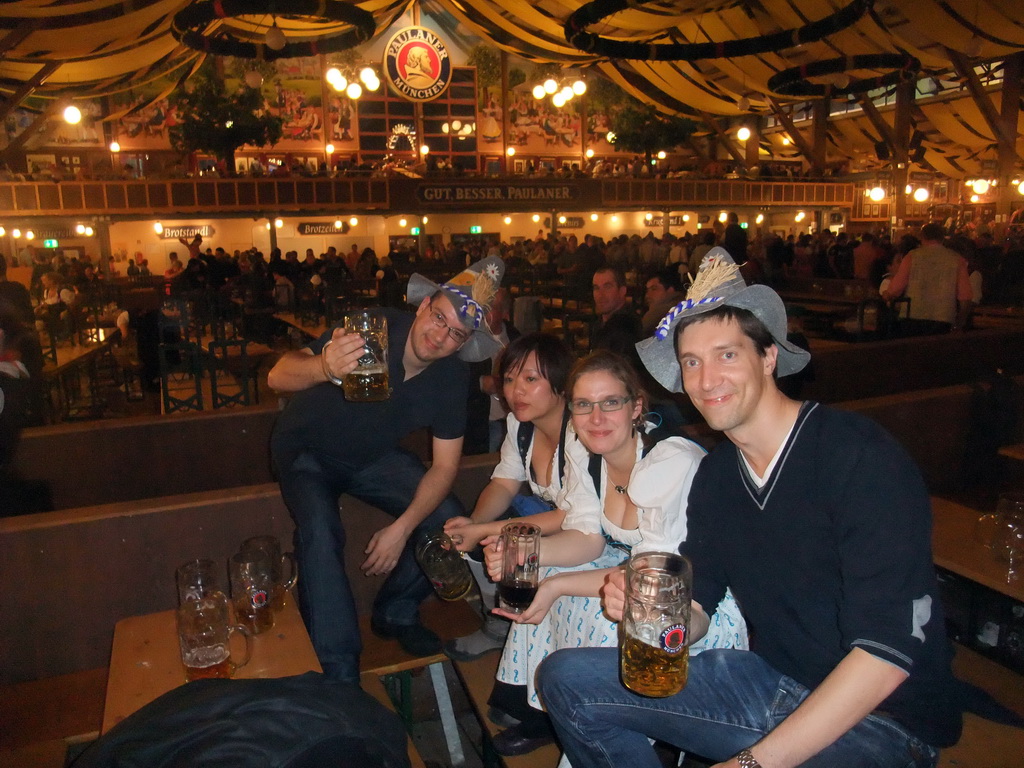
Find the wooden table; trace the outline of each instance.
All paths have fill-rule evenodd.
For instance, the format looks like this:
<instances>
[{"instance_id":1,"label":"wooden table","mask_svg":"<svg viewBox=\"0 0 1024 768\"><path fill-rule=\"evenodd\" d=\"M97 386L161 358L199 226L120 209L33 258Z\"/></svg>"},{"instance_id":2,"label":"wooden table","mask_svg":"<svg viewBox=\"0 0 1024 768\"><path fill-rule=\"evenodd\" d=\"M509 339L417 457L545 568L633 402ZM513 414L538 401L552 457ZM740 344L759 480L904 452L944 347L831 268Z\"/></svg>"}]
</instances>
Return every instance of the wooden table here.
<instances>
[{"instance_id":1,"label":"wooden table","mask_svg":"<svg viewBox=\"0 0 1024 768\"><path fill-rule=\"evenodd\" d=\"M112 649L101 733L105 733L122 720L163 694L186 682L177 639L175 610L122 619L116 624ZM277 614L274 629L253 638L253 652L249 663L237 671L236 678L275 678L302 674L309 671L322 671L297 608L292 600L281 613Z\"/></svg>"},{"instance_id":2,"label":"wooden table","mask_svg":"<svg viewBox=\"0 0 1024 768\"><path fill-rule=\"evenodd\" d=\"M933 557L936 565L1019 601L1024 601L1024 578L1013 582L1007 582L1007 566L995 559L989 549L976 541L974 531L980 512L956 503L932 496L933 524Z\"/></svg>"}]
</instances>

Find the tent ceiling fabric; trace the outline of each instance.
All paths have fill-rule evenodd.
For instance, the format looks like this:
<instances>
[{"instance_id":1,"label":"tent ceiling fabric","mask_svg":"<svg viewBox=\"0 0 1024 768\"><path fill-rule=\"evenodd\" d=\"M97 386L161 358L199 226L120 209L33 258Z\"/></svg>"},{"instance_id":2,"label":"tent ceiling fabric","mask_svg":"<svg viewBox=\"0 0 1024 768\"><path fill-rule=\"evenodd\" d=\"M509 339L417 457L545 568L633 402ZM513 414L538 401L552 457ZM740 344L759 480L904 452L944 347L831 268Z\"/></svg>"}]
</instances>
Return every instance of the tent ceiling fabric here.
<instances>
[{"instance_id":1,"label":"tent ceiling fabric","mask_svg":"<svg viewBox=\"0 0 1024 768\"><path fill-rule=\"evenodd\" d=\"M925 71L947 72L952 69L947 50L975 49L981 59L997 59L1024 48L1024 2L1013 0L875 0L870 10L851 26L821 41L756 55L686 62L609 61L575 48L566 41L562 27L570 14L584 4L579 0L419 0L425 14L436 8L495 46L535 62L598 68L630 92L668 113L734 116L742 114L736 104L745 97L755 112L769 113L768 79L782 69L840 56L904 51L920 59ZM57 68L33 93L43 98L91 98L122 91L139 82L170 73L185 74L203 55L176 43L170 33L171 19L189 0L9 0L0 6L0 98L8 98L51 63ZM849 4L850 0L679 0L636 4L589 27L588 31L613 39L651 43L726 41L793 29L826 17ZM918 111L927 145L943 152L946 159L978 153L992 143L991 132L969 98L957 100L957 107L926 105ZM367 0L357 4L374 15L378 37L391 34L388 27L417 0ZM285 33L307 37L339 31L339 24L312 24L287 15L278 21ZM841 156L861 149L863 138L844 146L850 131L838 128L831 133ZM268 23L255 16L218 22L252 26ZM885 74L882 70L849 72L854 79Z\"/></svg>"}]
</instances>

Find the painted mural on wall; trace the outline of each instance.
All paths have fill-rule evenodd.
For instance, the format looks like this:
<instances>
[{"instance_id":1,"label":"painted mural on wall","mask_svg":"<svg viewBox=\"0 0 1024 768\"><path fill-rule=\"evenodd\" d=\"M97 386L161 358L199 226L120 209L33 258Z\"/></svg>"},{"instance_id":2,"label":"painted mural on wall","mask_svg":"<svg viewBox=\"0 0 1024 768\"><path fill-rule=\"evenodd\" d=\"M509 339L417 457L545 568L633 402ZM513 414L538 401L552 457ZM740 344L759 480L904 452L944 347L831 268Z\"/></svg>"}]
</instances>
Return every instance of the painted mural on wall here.
<instances>
[{"instance_id":1,"label":"painted mural on wall","mask_svg":"<svg viewBox=\"0 0 1024 768\"><path fill-rule=\"evenodd\" d=\"M166 150L171 148L168 129L177 124L174 107L166 96L161 96L171 84L165 80L157 80L127 92L115 94L110 99L111 111L115 114L124 110L130 110L123 118L111 121L111 139L119 144L123 152Z\"/></svg>"}]
</instances>

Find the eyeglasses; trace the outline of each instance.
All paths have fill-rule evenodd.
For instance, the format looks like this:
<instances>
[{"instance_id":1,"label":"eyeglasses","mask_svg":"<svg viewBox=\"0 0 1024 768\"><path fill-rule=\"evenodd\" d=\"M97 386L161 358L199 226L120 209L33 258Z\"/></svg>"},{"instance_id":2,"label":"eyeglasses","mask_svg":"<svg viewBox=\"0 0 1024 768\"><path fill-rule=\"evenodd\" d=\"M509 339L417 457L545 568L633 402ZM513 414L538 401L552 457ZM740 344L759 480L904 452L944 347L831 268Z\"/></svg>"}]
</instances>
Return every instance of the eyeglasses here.
<instances>
[{"instance_id":1,"label":"eyeglasses","mask_svg":"<svg viewBox=\"0 0 1024 768\"><path fill-rule=\"evenodd\" d=\"M609 398L595 403L587 400L571 400L568 405L570 412L574 415L583 415L592 413L596 404L602 412L613 412L621 410L627 403L631 402L636 398L624 396L620 397Z\"/></svg>"},{"instance_id":2,"label":"eyeglasses","mask_svg":"<svg viewBox=\"0 0 1024 768\"><path fill-rule=\"evenodd\" d=\"M464 344L468 340L469 336L465 331L448 325L443 315L439 312L433 309L430 313L430 317L436 327L441 328L446 328L449 337L454 341L460 345Z\"/></svg>"}]
</instances>

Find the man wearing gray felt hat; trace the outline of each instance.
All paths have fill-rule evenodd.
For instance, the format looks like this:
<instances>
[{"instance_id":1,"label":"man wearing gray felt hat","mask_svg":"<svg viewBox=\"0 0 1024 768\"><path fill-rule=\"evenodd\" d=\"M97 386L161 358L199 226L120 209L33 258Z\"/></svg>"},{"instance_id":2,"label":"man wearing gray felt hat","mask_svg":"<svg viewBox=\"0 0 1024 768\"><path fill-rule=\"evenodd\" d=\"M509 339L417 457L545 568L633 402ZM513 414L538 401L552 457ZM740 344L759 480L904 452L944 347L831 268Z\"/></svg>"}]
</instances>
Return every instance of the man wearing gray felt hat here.
<instances>
[{"instance_id":1,"label":"man wearing gray felt hat","mask_svg":"<svg viewBox=\"0 0 1024 768\"><path fill-rule=\"evenodd\" d=\"M703 638L709 627L708 611L731 589L752 632L749 651L715 649L690 657L687 684L679 694L655 700L631 692L620 683L618 651L598 648L558 650L539 669L539 691L570 763L593 768L656 768L661 764L647 739L656 738L714 761L717 768L838 768L935 766L939 749L957 742L961 728L961 706L951 672L951 654L930 548L931 512L929 495L917 467L899 444L875 423L856 413L789 398L778 387L775 376L797 372L807 364L810 354L786 342L786 310L776 293L765 286L746 286L724 249L709 252L686 299L667 313L654 336L637 344L641 360L666 388L686 392L708 424L726 436L700 463L686 505L687 536L678 549L692 562L693 588L688 643ZM615 622L624 614L625 581L621 571L609 575L602 591L603 613Z\"/></svg>"},{"instance_id":2,"label":"man wearing gray felt hat","mask_svg":"<svg viewBox=\"0 0 1024 768\"><path fill-rule=\"evenodd\" d=\"M380 509L394 519L359 546L365 558L360 567L367 576L385 576L374 602L371 629L379 636L396 639L409 654L423 656L441 651L440 638L419 623L418 605L433 590L414 559L415 546L427 531L439 529L448 518L466 513L451 490L459 465L465 432L470 362L486 359L501 346L483 322L503 278L504 263L494 256L475 263L441 285L419 275L411 276L406 297L416 308L414 314L387 307L376 311L387 320L389 396L371 403L348 398L343 391L344 377L356 368L364 352L364 338L339 326L328 330L305 348L285 353L269 373L270 387L292 395L278 419L271 440L271 452L283 499L296 523L295 548L299 569L299 606L323 670L332 679L358 683L361 646L356 605L344 564L346 533L343 525L354 512L344 500L339 516L339 499L345 493ZM407 434L425 427L431 431L431 467L398 444Z\"/></svg>"}]
</instances>

